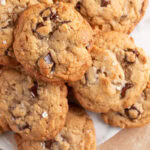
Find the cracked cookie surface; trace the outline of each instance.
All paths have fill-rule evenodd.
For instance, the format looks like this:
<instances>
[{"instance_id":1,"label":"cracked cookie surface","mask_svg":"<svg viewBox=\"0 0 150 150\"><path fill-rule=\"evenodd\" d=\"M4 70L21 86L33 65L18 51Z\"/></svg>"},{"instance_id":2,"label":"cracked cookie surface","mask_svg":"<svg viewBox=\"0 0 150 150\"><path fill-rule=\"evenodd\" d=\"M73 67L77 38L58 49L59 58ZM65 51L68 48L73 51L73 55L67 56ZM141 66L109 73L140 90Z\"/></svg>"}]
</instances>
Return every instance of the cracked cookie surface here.
<instances>
[{"instance_id":1,"label":"cracked cookie surface","mask_svg":"<svg viewBox=\"0 0 150 150\"><path fill-rule=\"evenodd\" d=\"M76 82L69 83L73 88L75 95L77 99L83 107L91 111L96 112L107 112L112 109L113 110L119 110L122 106L126 108L132 105L136 101L136 97L140 95L145 87L148 81L149 69L149 62L143 50L135 45L133 39L127 35L122 33L114 32L108 32L104 33L96 34L95 38L94 45L91 51L92 61L92 65L84 75L82 79Z\"/></svg>"},{"instance_id":2,"label":"cracked cookie surface","mask_svg":"<svg viewBox=\"0 0 150 150\"><path fill-rule=\"evenodd\" d=\"M104 113L101 115L103 120L107 123L111 125L116 126L123 128L132 128L144 126L144 125L149 123L150 121L150 80L147 84L147 86L143 91L139 98L137 98L137 102L135 103L131 106L125 109L123 108L119 110L121 111L111 111L105 114Z\"/></svg>"},{"instance_id":3,"label":"cracked cookie surface","mask_svg":"<svg viewBox=\"0 0 150 150\"><path fill-rule=\"evenodd\" d=\"M96 142L95 131L94 126L92 121L83 109L79 107L71 105L69 108L69 110L66 121L65 125L61 131L53 140L44 142L43 142L23 141L18 135L14 136L16 137L16 141L18 145L18 150L27 150L25 149L31 150L35 150L33 149L40 150L96 150Z\"/></svg>"},{"instance_id":4,"label":"cracked cookie surface","mask_svg":"<svg viewBox=\"0 0 150 150\"><path fill-rule=\"evenodd\" d=\"M57 3L58 4L47 5L41 4L33 6L26 10L21 16L18 23L15 34L14 50L18 61L33 75L37 78L39 78L45 81L75 81L81 78L82 76L91 64L91 59L90 55L88 51L91 49L92 43L92 36L93 32L89 24L82 17L79 13L75 11L71 4Z\"/></svg>"},{"instance_id":5,"label":"cracked cookie surface","mask_svg":"<svg viewBox=\"0 0 150 150\"><path fill-rule=\"evenodd\" d=\"M144 15L147 7L148 0L63 0L64 2L68 2L73 4L76 10L81 13L92 26L95 27L97 26L100 30L105 31L110 31L112 30L120 32L129 33L134 29L136 25L141 19ZM63 1L61 0L54 0L57 1Z\"/></svg>"},{"instance_id":6,"label":"cracked cookie surface","mask_svg":"<svg viewBox=\"0 0 150 150\"><path fill-rule=\"evenodd\" d=\"M61 83L56 84L52 84L44 83L40 81L35 81L30 77L23 73L15 70L9 69L4 68L0 74L0 87L2 87L0 90L0 108L8 123L11 129L22 136L22 138L29 140L46 140L54 138L64 125L68 109L67 98L66 100L67 93L67 89L65 85Z\"/></svg>"}]
</instances>

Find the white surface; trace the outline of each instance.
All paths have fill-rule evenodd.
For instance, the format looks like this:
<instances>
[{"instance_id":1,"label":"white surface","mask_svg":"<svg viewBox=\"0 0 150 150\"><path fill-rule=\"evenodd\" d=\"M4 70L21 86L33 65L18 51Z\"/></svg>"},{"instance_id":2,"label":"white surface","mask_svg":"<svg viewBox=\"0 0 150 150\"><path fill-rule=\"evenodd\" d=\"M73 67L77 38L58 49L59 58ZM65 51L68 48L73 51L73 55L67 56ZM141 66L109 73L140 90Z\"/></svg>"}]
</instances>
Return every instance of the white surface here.
<instances>
[{"instance_id":1,"label":"white surface","mask_svg":"<svg viewBox=\"0 0 150 150\"><path fill-rule=\"evenodd\" d=\"M150 2L148 8L148 9L144 18L136 28L132 34L133 38L134 36L135 41L138 46L143 48L150 57L150 23ZM107 125L102 122L99 115L98 114L96 115L93 113L89 113L93 120L95 125L96 131L97 145L103 143L103 142L111 137L119 131L121 129L114 128ZM7 150L17 150L12 134L7 134L0 136L0 149Z\"/></svg>"}]
</instances>

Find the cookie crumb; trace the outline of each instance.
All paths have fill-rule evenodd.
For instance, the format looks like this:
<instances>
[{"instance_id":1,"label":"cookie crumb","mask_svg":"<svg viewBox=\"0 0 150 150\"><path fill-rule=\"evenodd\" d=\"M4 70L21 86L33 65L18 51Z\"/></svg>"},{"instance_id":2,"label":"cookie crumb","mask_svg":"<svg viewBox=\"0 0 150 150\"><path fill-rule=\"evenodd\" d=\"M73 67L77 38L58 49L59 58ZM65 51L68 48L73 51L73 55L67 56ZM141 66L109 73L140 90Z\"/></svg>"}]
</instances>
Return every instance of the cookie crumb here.
<instances>
[{"instance_id":1,"label":"cookie crumb","mask_svg":"<svg viewBox=\"0 0 150 150\"><path fill-rule=\"evenodd\" d=\"M42 113L42 117L45 118L49 117L48 116L47 112L46 111Z\"/></svg>"},{"instance_id":2,"label":"cookie crumb","mask_svg":"<svg viewBox=\"0 0 150 150\"><path fill-rule=\"evenodd\" d=\"M7 41L5 40L1 43L6 44L7 44Z\"/></svg>"},{"instance_id":3,"label":"cookie crumb","mask_svg":"<svg viewBox=\"0 0 150 150\"><path fill-rule=\"evenodd\" d=\"M6 5L6 0L0 0L0 4L2 5Z\"/></svg>"}]
</instances>

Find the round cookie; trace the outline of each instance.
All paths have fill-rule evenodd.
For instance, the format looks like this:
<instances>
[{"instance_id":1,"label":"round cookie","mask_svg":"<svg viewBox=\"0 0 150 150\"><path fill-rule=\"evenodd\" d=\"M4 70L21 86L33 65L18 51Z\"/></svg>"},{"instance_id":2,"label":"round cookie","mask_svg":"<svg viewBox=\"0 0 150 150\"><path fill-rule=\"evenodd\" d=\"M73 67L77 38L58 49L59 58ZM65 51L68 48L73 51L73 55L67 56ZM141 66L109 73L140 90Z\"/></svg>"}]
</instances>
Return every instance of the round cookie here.
<instances>
[{"instance_id":1,"label":"round cookie","mask_svg":"<svg viewBox=\"0 0 150 150\"><path fill-rule=\"evenodd\" d=\"M32 150L75 150L96 150L96 142L95 131L94 126L92 121L89 117L84 110L79 107L74 106L70 106L65 125L61 131L53 140L49 141L42 142L28 141L24 141L17 135L15 136L17 144L18 144L18 150L27 150L25 149Z\"/></svg>"},{"instance_id":2,"label":"round cookie","mask_svg":"<svg viewBox=\"0 0 150 150\"><path fill-rule=\"evenodd\" d=\"M71 81L75 81L81 78L85 72L91 64L91 58L88 52L91 48L92 44L92 36L93 32L91 28L88 23L84 20L80 14L74 10L71 4L59 3L55 4L49 5L42 4L38 4L29 8L23 13L19 19L15 34L14 50L18 61L25 67L25 69L37 78L39 78L45 81L64 81L62 80Z\"/></svg>"},{"instance_id":3,"label":"round cookie","mask_svg":"<svg viewBox=\"0 0 150 150\"><path fill-rule=\"evenodd\" d=\"M132 128L144 126L146 124L150 123L150 81L149 81L146 88L143 91L140 97L138 99L137 97L137 102L128 108L125 109L123 108L118 111L111 111L105 114L104 113L101 115L104 121L109 124L115 126L117 126L123 128Z\"/></svg>"},{"instance_id":4,"label":"round cookie","mask_svg":"<svg viewBox=\"0 0 150 150\"><path fill-rule=\"evenodd\" d=\"M62 0L65 2L69 2L73 4L76 10L82 14L86 19L94 28L97 27L101 30L104 31L110 31L112 30L120 32L129 33L133 30L139 21L141 20L145 13L147 6L148 0ZM57 1L63 1L61 0L54 0Z\"/></svg>"},{"instance_id":5,"label":"round cookie","mask_svg":"<svg viewBox=\"0 0 150 150\"><path fill-rule=\"evenodd\" d=\"M148 66L149 62L144 52L141 48L136 47L132 38L125 34L111 31L113 32L101 33L95 36L94 46L91 51L92 61L93 61L92 65L85 74L82 79L76 82L73 82L70 84L73 88L75 95L77 99L83 107L91 111L96 112L107 112L112 109L113 110L119 110L121 106L126 108L130 106L137 100L136 97L140 95L140 94L146 86L148 79L149 70Z\"/></svg>"},{"instance_id":6,"label":"round cookie","mask_svg":"<svg viewBox=\"0 0 150 150\"><path fill-rule=\"evenodd\" d=\"M67 89L65 85L61 83L55 84L44 83L40 81L35 81L30 77L23 73L15 70L9 69L3 69L0 75L0 87L2 87L0 91L0 108L6 119L11 129L22 136L22 138L29 140L48 140L54 138L64 125L68 109L67 98L66 100L67 93Z\"/></svg>"}]
</instances>

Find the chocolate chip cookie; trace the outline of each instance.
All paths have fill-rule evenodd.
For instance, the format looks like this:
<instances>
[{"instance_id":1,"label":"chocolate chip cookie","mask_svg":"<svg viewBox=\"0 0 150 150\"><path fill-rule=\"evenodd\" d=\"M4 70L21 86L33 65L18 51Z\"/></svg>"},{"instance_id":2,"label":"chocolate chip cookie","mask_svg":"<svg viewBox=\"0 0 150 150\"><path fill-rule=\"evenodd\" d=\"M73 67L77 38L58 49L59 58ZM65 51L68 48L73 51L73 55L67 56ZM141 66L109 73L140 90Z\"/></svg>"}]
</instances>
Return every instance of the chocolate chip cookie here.
<instances>
[{"instance_id":1,"label":"chocolate chip cookie","mask_svg":"<svg viewBox=\"0 0 150 150\"><path fill-rule=\"evenodd\" d=\"M65 85L61 83L55 84L50 84L39 81L34 80L30 77L23 73L15 70L9 69L3 69L0 75L0 108L8 123L8 124L13 131L21 135L23 139L32 140L46 140L54 138L64 125L68 109L67 98L66 100L67 93L67 89Z\"/></svg>"},{"instance_id":2,"label":"chocolate chip cookie","mask_svg":"<svg viewBox=\"0 0 150 150\"><path fill-rule=\"evenodd\" d=\"M55 4L49 5L42 4L38 4L29 8L23 13L19 19L15 34L14 50L18 61L25 67L25 69L37 78L39 78L45 81L73 81L80 79L91 64L91 59L90 55L88 51L91 49L92 43L92 36L93 32L89 24L82 17L79 13L75 11L71 4L59 3Z\"/></svg>"},{"instance_id":3,"label":"chocolate chip cookie","mask_svg":"<svg viewBox=\"0 0 150 150\"><path fill-rule=\"evenodd\" d=\"M113 32L100 33L95 36L94 46L91 51L92 61L93 61L92 65L84 75L82 79L76 82L73 82L70 84L73 88L75 95L77 99L83 107L91 111L96 112L107 112L112 109L113 110L119 110L122 106L126 108L132 105L137 99L136 97L140 95L146 86L149 76L149 62L143 50L135 45L133 39L127 35L122 33L115 32L111 31Z\"/></svg>"},{"instance_id":4,"label":"chocolate chip cookie","mask_svg":"<svg viewBox=\"0 0 150 150\"><path fill-rule=\"evenodd\" d=\"M96 142L94 126L92 121L89 117L85 112L84 110L78 107L74 106L70 106L68 115L67 116L66 124L65 125L59 134L52 140L47 141L43 142L27 141L23 141L18 135L14 136L16 137L16 141L18 145L18 150L34 150L32 149L39 150L96 150Z\"/></svg>"},{"instance_id":5,"label":"chocolate chip cookie","mask_svg":"<svg viewBox=\"0 0 150 150\"><path fill-rule=\"evenodd\" d=\"M139 98L137 98L137 102L131 106L125 109L123 108L119 111L111 111L105 114L102 114L102 117L105 122L111 125L116 126L123 128L127 128L140 127L145 125L146 124L150 123L150 81L149 81L146 88L143 91Z\"/></svg>"},{"instance_id":6,"label":"chocolate chip cookie","mask_svg":"<svg viewBox=\"0 0 150 150\"><path fill-rule=\"evenodd\" d=\"M129 33L134 29L137 23L141 20L145 13L147 6L148 0L63 0L64 2L68 2L72 3L77 11L80 12L93 27L98 27L100 30L105 31L110 31L112 30L120 32ZM54 0L57 1L63 1L61 0Z\"/></svg>"}]
</instances>

